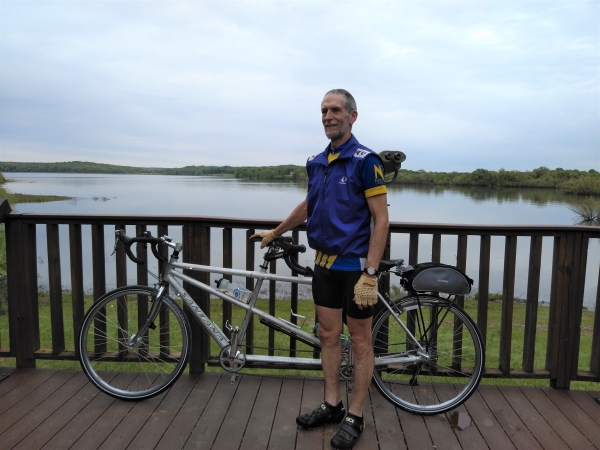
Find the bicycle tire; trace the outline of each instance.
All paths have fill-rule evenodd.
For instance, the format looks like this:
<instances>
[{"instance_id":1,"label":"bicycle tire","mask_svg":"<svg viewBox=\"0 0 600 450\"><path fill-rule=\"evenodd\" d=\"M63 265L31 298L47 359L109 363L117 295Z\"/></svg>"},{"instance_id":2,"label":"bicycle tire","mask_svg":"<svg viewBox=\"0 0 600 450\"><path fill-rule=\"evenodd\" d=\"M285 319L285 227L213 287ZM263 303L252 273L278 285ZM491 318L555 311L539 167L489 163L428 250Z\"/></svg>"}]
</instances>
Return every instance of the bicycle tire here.
<instances>
[{"instance_id":1,"label":"bicycle tire","mask_svg":"<svg viewBox=\"0 0 600 450\"><path fill-rule=\"evenodd\" d=\"M153 325L134 348L126 348L124 341L132 335L130 330L138 330L144 323L153 303L154 289L146 286L127 286L111 291L97 300L84 317L79 334L78 345L80 363L87 376L96 387L110 396L125 400L143 400L157 395L169 388L179 377L186 367L191 345L189 324L180 307L167 295L163 294L159 313Z\"/></svg>"},{"instance_id":2,"label":"bicycle tire","mask_svg":"<svg viewBox=\"0 0 600 450\"><path fill-rule=\"evenodd\" d=\"M444 299L430 296L409 296L392 302L391 307L425 350L422 354L427 355L416 362L388 362L390 358L409 356L418 357L417 349L407 338L408 334L399 324L388 309L381 311L374 320L373 333L373 346L375 354L375 370L373 378L376 387L383 396L399 408L415 414L430 415L445 413L462 404L476 390L485 369L485 351L482 337L475 323L461 307Z\"/></svg>"}]
</instances>

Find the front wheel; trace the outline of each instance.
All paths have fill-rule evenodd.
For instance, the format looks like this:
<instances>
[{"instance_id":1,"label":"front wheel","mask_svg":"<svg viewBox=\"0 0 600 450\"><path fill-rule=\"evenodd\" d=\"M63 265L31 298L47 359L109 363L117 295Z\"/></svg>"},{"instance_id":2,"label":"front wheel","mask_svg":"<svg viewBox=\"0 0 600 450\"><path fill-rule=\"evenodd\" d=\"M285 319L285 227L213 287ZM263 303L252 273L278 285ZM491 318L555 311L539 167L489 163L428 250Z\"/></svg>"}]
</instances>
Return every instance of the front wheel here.
<instances>
[{"instance_id":1,"label":"front wheel","mask_svg":"<svg viewBox=\"0 0 600 450\"><path fill-rule=\"evenodd\" d=\"M137 336L138 329L144 325L155 300L155 290L146 286L126 286L107 293L97 300L84 317L79 336L79 355L81 366L92 383L102 391L114 397L126 400L142 400L159 394L171 386L178 378L185 368L190 348L190 335L189 326L181 309L171 298L163 294L157 316L143 336Z\"/></svg>"},{"instance_id":2,"label":"front wheel","mask_svg":"<svg viewBox=\"0 0 600 450\"><path fill-rule=\"evenodd\" d=\"M463 403L476 389L483 373L485 355L482 337L476 325L462 308L444 299L425 295L417 297L411 296L395 301L391 304L393 314L386 308L374 319L373 344L375 355L375 370L373 378L378 391L391 402L402 409L412 413L427 415L444 413Z\"/></svg>"}]
</instances>

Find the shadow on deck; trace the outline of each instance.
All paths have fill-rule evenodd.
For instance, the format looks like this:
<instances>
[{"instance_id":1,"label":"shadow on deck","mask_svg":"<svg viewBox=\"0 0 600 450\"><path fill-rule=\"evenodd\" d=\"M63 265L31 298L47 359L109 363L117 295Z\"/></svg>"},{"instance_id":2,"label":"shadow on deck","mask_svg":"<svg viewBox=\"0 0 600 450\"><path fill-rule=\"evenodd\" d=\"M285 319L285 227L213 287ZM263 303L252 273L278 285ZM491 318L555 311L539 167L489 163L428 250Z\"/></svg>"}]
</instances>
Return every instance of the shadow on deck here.
<instances>
[{"instance_id":1,"label":"shadow on deck","mask_svg":"<svg viewBox=\"0 0 600 450\"><path fill-rule=\"evenodd\" d=\"M100 392L89 383L82 372L32 369L4 369L0 373L11 374L0 382L0 448L5 449L147 449L158 448L162 450L190 448L199 449L330 449L329 441L338 428L333 425L320 430L305 431L297 428L295 418L300 411L310 410L323 399L323 380L245 375L233 386L227 374L184 375L169 392L144 402L127 402L116 400ZM365 430L355 449L519 449L600 449L600 405L594 399L599 392L563 391L543 388L482 386L471 398L453 414L425 417L410 414L392 407L372 386L370 393L370 402L365 410ZM458 412L462 418L471 419L472 423L464 429L453 427Z\"/></svg>"}]
</instances>

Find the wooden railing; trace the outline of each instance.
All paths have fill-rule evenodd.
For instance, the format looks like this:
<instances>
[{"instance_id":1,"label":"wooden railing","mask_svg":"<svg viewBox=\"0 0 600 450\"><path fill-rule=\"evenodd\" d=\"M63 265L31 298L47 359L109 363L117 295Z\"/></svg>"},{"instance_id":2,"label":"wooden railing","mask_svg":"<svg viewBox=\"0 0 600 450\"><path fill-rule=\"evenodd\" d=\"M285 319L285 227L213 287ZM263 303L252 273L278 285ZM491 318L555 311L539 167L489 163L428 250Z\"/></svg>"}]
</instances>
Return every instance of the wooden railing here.
<instances>
[{"instance_id":1,"label":"wooden railing","mask_svg":"<svg viewBox=\"0 0 600 450\"><path fill-rule=\"evenodd\" d=\"M467 265L467 244L475 240L479 245L478 274L469 274L476 279L477 299L476 321L485 339L491 326L488 317L491 243L493 236L504 237L504 263L498 363L496 367L486 367L486 377L548 378L554 388L569 388L571 380L600 381L600 282L596 298L589 370L578 370L582 311L590 239L600 239L600 228L575 226L498 226L391 223L385 258L390 258L390 246L396 236L407 235L409 240L408 261L412 265L420 261L440 261L443 236L456 236L456 265L464 270ZM0 213L4 212L7 250L10 347L0 349L0 356L14 356L18 367L35 367L36 359L76 359L75 342L65 342L65 326L78 331L84 313L83 250L82 227L91 227L92 280L94 299L107 291L105 252L107 239L112 243L113 236L105 236L105 225L128 229L128 234L139 234L149 226L156 226L159 236L181 226L184 261L210 265L211 237L218 229L222 234L222 261L224 267L232 267L234 251L232 229L243 229L247 238L256 230L273 228L280 221L231 219L212 217L119 215L6 214L8 206L5 200L0 206ZM517 237L529 237L530 244L522 362L520 367L511 367L511 349L515 342L513 335L514 288L517 259ZM549 308L548 331L547 348L536 348L542 240L546 236L553 240ZM36 247L44 244L47 249L52 348L40 348L40 320L38 310L38 271ZM70 324L64 322L61 267L65 262L60 250L59 227L68 227L69 253L66 263L70 265L72 309ZM202 372L210 356L209 341L197 323L192 324L194 354L190 359L190 371ZM127 266L125 253L118 250L116 258L116 286L127 285ZM255 246L246 239L245 250L246 269L255 270ZM210 300L205 292L188 285L188 291L208 312ZM147 264L137 266L137 284L148 284ZM424 235L431 239L431 254L419 255L419 240L424 241ZM535 351L546 353L545 367L534 367ZM46 227L46 243L36 243L36 227ZM232 317L231 304L224 303L222 325ZM209 273L189 272L190 277L209 283ZM250 325L247 335L248 351L252 351L254 327ZM292 309L297 310L298 291L292 286L291 295ZM275 288L270 286L269 309L275 310ZM296 341L290 338L289 354L296 356ZM300 227L292 232L296 241L305 228ZM138 257L145 257L143 246L137 246ZM274 347L274 336L270 329L269 347ZM247 279L247 288L252 289L254 280ZM459 298L457 302L464 304L465 298ZM384 281L389 290L389 279Z\"/></svg>"}]
</instances>

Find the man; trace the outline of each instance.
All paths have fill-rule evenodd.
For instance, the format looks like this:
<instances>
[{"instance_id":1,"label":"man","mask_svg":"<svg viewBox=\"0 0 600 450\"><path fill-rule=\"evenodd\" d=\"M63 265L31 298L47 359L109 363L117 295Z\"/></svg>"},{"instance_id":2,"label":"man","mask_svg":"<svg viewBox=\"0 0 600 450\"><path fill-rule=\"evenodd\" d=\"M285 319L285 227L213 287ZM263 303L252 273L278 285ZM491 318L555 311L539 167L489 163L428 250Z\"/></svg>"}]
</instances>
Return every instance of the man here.
<instances>
[{"instance_id":1,"label":"man","mask_svg":"<svg viewBox=\"0 0 600 450\"><path fill-rule=\"evenodd\" d=\"M277 228L256 234L262 237L261 247L307 220L307 236L309 244L316 252L312 289L318 317L323 369L325 381L325 402L311 412L298 416L295 422L303 428L312 429L326 424L344 421L340 429L331 441L332 448L351 449L363 430L363 408L372 376L374 359L371 336L373 306L377 301L377 271L385 246L388 228L387 198L382 162L376 153L360 144L351 132L358 115L355 100L347 90L333 89L326 94L321 104L322 120L326 136L332 141L323 152L307 160L308 186L307 196ZM340 395L341 336L344 317L346 321L355 354L354 391L347 416Z\"/></svg>"}]
</instances>

